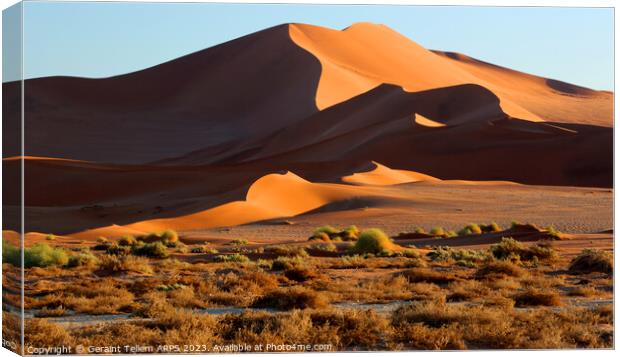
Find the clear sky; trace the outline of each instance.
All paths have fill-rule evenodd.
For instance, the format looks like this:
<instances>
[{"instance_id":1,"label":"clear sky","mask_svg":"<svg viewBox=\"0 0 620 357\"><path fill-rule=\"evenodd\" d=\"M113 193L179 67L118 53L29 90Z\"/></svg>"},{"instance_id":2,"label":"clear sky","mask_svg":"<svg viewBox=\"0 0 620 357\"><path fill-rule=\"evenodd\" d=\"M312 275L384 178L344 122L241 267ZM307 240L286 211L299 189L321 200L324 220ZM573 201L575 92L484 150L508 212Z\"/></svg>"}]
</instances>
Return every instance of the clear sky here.
<instances>
[{"instance_id":1,"label":"clear sky","mask_svg":"<svg viewBox=\"0 0 620 357\"><path fill-rule=\"evenodd\" d=\"M613 90L613 9L573 8L386 6L208 4L190 3L74 3L26 2L24 10L24 73L26 78L59 75L103 77L139 70L268 27L287 22L300 22L341 29L355 22L366 21L385 24L427 48L461 52L482 60L515 69L596 89ZM16 80L16 74L4 69L5 80Z\"/></svg>"}]
</instances>

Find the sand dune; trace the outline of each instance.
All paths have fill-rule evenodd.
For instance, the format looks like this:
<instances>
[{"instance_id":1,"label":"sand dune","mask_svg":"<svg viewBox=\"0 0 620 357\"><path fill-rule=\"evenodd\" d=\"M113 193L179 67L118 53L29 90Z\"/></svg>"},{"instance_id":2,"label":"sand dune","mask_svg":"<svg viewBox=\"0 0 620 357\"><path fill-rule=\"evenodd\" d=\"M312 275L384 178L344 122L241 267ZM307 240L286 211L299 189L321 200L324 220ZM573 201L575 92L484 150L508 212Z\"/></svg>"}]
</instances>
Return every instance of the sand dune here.
<instances>
[{"instance_id":1,"label":"sand dune","mask_svg":"<svg viewBox=\"0 0 620 357\"><path fill-rule=\"evenodd\" d=\"M209 159L192 163L197 164L229 162L233 159L246 159L262 147L267 139L289 126L308 119L319 112L386 84L402 87L409 93L476 83L498 97L501 110L510 116L527 120L612 125L612 94L584 89L560 82L524 74L456 55L431 52L385 26L360 23L341 31L299 24L277 26L140 71L103 79L52 77L28 80L25 94L26 126L27 155L114 163L141 164L183 157L195 152L209 153ZM5 115L19 112L19 83L4 83ZM436 118L420 113L429 119L441 122ZM6 156L18 155L7 151ZM308 133L313 136L323 133Z\"/></svg>"},{"instance_id":2,"label":"sand dune","mask_svg":"<svg viewBox=\"0 0 620 357\"><path fill-rule=\"evenodd\" d=\"M369 171L357 173L352 175L343 177L342 181L347 183L365 185L390 185L413 182L424 181L440 181L437 178L416 172L404 170L395 170L387 167L376 162L372 162L369 168Z\"/></svg>"},{"instance_id":3,"label":"sand dune","mask_svg":"<svg viewBox=\"0 0 620 357\"><path fill-rule=\"evenodd\" d=\"M612 93L596 91L491 65L460 54L428 50L385 26L359 23L341 31L300 24L286 24L266 29L141 71L102 79L51 77L25 81L25 139L24 176L27 232L79 233L79 237L107 236L174 228L182 230L226 226L353 206L352 202L368 202L398 210L401 203L415 206L415 198L393 185L416 182L437 186L522 184L613 187ZM9 144L5 150L3 186L8 229L18 229L21 161ZM19 83L3 83L4 117L20 114ZM12 142L18 137L15 127L6 125L3 136Z\"/></svg>"},{"instance_id":4,"label":"sand dune","mask_svg":"<svg viewBox=\"0 0 620 357\"><path fill-rule=\"evenodd\" d=\"M230 202L198 213L170 218L166 218L142 221L124 226L112 226L71 234L71 236L78 238L91 238L102 235L117 236L129 230L147 232L155 232L170 228L180 230L202 229L216 227L232 226L269 219L295 216L335 201L355 197L369 193L351 186L311 183L292 173L288 172L284 174L272 174L264 176L252 184L249 189L245 200Z\"/></svg>"}]
</instances>

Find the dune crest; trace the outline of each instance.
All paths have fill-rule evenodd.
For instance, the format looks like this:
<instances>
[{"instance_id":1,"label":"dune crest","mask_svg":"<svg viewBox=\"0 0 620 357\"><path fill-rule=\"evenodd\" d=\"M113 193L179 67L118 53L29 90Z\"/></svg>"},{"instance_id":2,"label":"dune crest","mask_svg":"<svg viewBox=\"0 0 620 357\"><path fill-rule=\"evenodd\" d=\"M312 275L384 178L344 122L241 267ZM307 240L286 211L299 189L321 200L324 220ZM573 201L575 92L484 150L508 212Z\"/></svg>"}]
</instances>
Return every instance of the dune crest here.
<instances>
[{"instance_id":1,"label":"dune crest","mask_svg":"<svg viewBox=\"0 0 620 357\"><path fill-rule=\"evenodd\" d=\"M170 218L164 218L142 221L122 226L114 225L80 232L69 235L76 238L95 238L99 236L117 236L134 232L154 232L166 229L187 230L204 229L217 227L234 226L263 220L294 216L313 210L329 203L369 194L355 187L335 184L312 183L290 172L283 174L268 174L255 181L248 190L245 201L235 201L223 204L210 209L187 215Z\"/></svg>"},{"instance_id":2,"label":"dune crest","mask_svg":"<svg viewBox=\"0 0 620 357\"><path fill-rule=\"evenodd\" d=\"M357 173L352 175L343 177L342 181L347 183L359 185L375 185L380 186L391 185L414 182L425 181L430 181L435 182L440 180L434 177L413 171L392 169L372 160L369 171Z\"/></svg>"},{"instance_id":3,"label":"dune crest","mask_svg":"<svg viewBox=\"0 0 620 357\"><path fill-rule=\"evenodd\" d=\"M341 31L306 24L293 24L289 26L290 37L295 43L315 56L321 62L322 70L316 94L317 107L321 110L347 100L385 83L402 86L406 91L413 92L463 84L478 84L492 91L499 97L502 109L510 116L531 121L585 122L597 125L612 126L613 94L594 90L493 65L458 53L427 50L413 41L386 26L367 23L357 23ZM584 107L587 112L584 118Z\"/></svg>"}]
</instances>

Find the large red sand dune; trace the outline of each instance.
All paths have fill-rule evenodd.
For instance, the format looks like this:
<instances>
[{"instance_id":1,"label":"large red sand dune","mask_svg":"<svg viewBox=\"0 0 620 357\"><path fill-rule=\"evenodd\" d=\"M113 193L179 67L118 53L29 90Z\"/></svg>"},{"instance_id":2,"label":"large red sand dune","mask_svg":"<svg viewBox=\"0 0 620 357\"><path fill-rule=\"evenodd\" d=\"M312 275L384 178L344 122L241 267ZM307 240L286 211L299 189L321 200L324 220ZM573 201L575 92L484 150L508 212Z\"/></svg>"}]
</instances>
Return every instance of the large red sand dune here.
<instances>
[{"instance_id":1,"label":"large red sand dune","mask_svg":"<svg viewBox=\"0 0 620 357\"><path fill-rule=\"evenodd\" d=\"M280 25L137 72L103 79L52 77L24 81L26 158L23 162L27 231L69 233L84 231L89 236L164 228L190 229L239 224L277 217L295 215L356 197L396 199L384 186L422 180L443 184L440 180L508 181L529 184L612 187L612 124L613 94L522 73L449 52L430 51L385 26L361 23L340 31L302 24ZM5 159L3 185L6 228L15 229L19 222L21 160ZM20 118L20 83L4 83L4 118ZM19 155L18 120L4 122L4 158ZM279 187L275 191L262 188L266 182Z\"/></svg>"}]
</instances>

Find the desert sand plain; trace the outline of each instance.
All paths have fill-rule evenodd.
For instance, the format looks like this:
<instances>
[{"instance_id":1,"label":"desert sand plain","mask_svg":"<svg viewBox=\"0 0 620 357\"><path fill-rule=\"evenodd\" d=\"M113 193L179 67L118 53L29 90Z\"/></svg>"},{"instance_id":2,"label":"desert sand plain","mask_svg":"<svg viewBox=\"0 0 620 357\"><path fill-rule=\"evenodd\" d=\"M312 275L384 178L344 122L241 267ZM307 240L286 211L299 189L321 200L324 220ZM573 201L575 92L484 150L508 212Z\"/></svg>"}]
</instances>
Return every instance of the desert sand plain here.
<instances>
[{"instance_id":1,"label":"desert sand plain","mask_svg":"<svg viewBox=\"0 0 620 357\"><path fill-rule=\"evenodd\" d=\"M3 241L16 246L19 241L20 168L24 165L24 244L36 263L26 269L26 345L100 345L132 342L155 346L177 344L213 346L229 343L306 343L338 350L613 347L612 297L613 207L613 94L511 70L457 53L427 50L384 25L357 23L341 31L303 24L285 24L261 31L141 71L103 79L53 77L25 80L25 154L19 157L15 122L4 124ZM19 305L16 268L3 255L5 318ZM19 84L5 83L5 118L19 114Z\"/></svg>"}]
</instances>

